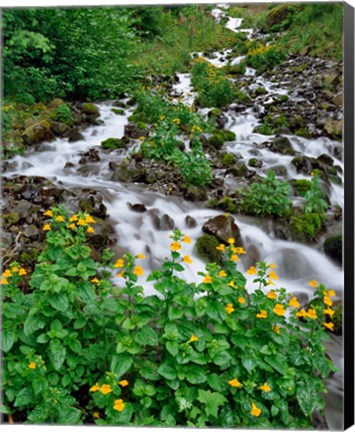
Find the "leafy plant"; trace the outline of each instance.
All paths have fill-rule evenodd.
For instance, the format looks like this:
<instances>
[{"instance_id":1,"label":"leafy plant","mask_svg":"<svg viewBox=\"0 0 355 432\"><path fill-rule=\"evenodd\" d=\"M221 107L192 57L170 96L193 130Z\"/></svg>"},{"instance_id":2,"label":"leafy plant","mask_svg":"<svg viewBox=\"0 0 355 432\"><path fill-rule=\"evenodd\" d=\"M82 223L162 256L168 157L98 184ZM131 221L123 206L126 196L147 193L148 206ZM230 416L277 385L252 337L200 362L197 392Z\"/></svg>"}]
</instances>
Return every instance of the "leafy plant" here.
<instances>
[{"instance_id":1,"label":"leafy plant","mask_svg":"<svg viewBox=\"0 0 355 432\"><path fill-rule=\"evenodd\" d=\"M63 123L69 126L73 126L73 116L69 105L68 105L64 103L62 104L61 104L52 112L51 117L52 119Z\"/></svg>"},{"instance_id":2,"label":"leafy plant","mask_svg":"<svg viewBox=\"0 0 355 432\"><path fill-rule=\"evenodd\" d=\"M247 65L255 69L261 74L267 70L271 69L280 64L286 59L286 53L284 49L271 45L265 46L261 44L258 47L249 51L246 57L246 61Z\"/></svg>"},{"instance_id":3,"label":"leafy plant","mask_svg":"<svg viewBox=\"0 0 355 432\"><path fill-rule=\"evenodd\" d=\"M310 189L306 192L304 196L305 200L304 213L314 213L323 214L328 209L328 205L324 199L324 194L321 189L320 184L320 179L318 173L314 172L312 176L311 185Z\"/></svg>"}]
</instances>

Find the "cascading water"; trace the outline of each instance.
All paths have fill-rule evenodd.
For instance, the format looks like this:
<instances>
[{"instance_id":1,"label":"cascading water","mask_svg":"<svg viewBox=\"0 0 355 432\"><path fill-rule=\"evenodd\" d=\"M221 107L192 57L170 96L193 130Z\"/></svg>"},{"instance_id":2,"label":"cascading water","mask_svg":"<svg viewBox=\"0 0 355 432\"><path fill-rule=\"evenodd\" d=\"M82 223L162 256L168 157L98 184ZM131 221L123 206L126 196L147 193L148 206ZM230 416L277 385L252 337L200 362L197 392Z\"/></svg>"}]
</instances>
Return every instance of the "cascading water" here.
<instances>
[{"instance_id":1,"label":"cascading water","mask_svg":"<svg viewBox=\"0 0 355 432\"><path fill-rule=\"evenodd\" d=\"M110 180L109 162L123 160L133 148L106 152L101 149L100 142L109 137L122 137L131 111L126 109L124 116L111 113L112 103L99 103L99 108L103 124L91 127L84 132L84 140L69 144L68 139L59 139L54 142L42 144L36 151L30 149L22 156L16 156L17 168L7 173L8 177L18 175L46 177L56 182L60 182L68 188L83 186L101 191L111 221L115 227L120 254L129 249L133 254L145 253L147 258L142 265L147 273L161 264L168 252L170 241L170 230L158 230L150 213L160 216L167 215L173 220L174 226L190 236L193 241L191 245L184 245L184 252L192 257L193 266L187 267L186 279L200 283L201 277L196 274L204 269L204 263L194 254L194 242L201 234L201 226L210 218L221 213L175 197L170 197L148 190L143 185L125 184ZM290 292L303 296L305 303L313 290L308 285L308 280L317 279L336 291L338 298L342 298L343 282L343 271L316 248L289 241L276 240L271 228L261 219L237 215L236 222L240 229L245 250L253 251L253 257L263 261L276 263L279 267L278 271L279 277L278 286L283 286ZM292 157L257 147L267 137L252 132L258 121L252 109L242 114L235 113L232 105L227 113L228 121L226 127L235 132L237 137L236 141L225 143L225 149L247 161L257 150L265 171L277 165L283 165L287 170L287 178L311 178L295 172L290 163ZM342 396L342 338L333 336L327 350L341 371L328 380L328 389L326 416L329 427L333 429L341 428ZM336 143L327 138L310 139L288 136L294 150L309 156L328 154L334 158L332 150ZM189 74L178 74L179 82L173 90L176 95L182 96L183 103L192 104L194 97ZM100 151L101 160L86 167L86 171L82 171L78 162L82 153L94 147ZM286 90L274 83L258 78L254 86L262 86L268 90L270 97L286 94ZM333 184L331 194L332 204L342 205L343 199L342 187ZM228 18L227 27L234 31L241 25L242 19ZM143 203L148 212L142 213L133 212L129 204ZM227 16L222 5L212 12L217 20ZM215 55L211 62L220 66L226 64L225 55ZM241 260L240 266L245 270L253 263L247 254ZM188 215L198 222L195 228L189 227L186 221ZM146 294L154 293L152 285L148 283L144 285ZM250 276L247 283L247 290L254 290ZM343 168L342 160L336 159L336 164ZM254 76L254 71L249 68L247 76ZM138 139L134 145L139 146Z\"/></svg>"}]
</instances>

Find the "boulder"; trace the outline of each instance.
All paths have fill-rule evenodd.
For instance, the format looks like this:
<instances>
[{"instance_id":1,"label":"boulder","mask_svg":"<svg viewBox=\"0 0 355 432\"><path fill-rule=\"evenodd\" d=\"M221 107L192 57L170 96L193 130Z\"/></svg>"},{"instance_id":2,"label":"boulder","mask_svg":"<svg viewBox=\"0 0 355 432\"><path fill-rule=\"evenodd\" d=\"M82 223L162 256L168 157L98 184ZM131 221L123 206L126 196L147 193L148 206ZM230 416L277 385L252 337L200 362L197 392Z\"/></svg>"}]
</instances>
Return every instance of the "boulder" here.
<instances>
[{"instance_id":1,"label":"boulder","mask_svg":"<svg viewBox=\"0 0 355 432\"><path fill-rule=\"evenodd\" d=\"M216 263L222 265L222 256L221 252L216 249L220 243L214 235L205 234L197 239L195 247L197 256L207 263L211 262Z\"/></svg>"},{"instance_id":2,"label":"boulder","mask_svg":"<svg viewBox=\"0 0 355 432\"><path fill-rule=\"evenodd\" d=\"M136 123L131 122L124 126L124 134L125 136L130 138L137 139L143 136L145 137L149 134L145 127L145 124L140 122Z\"/></svg>"},{"instance_id":3,"label":"boulder","mask_svg":"<svg viewBox=\"0 0 355 432\"><path fill-rule=\"evenodd\" d=\"M23 142L27 145L31 145L38 144L44 141L49 141L54 139L55 137L51 129L52 124L46 120L41 120L26 128L22 134Z\"/></svg>"},{"instance_id":4,"label":"boulder","mask_svg":"<svg viewBox=\"0 0 355 432\"><path fill-rule=\"evenodd\" d=\"M80 141L85 139L83 135L79 130L79 128L73 128L69 133L69 142L75 142Z\"/></svg>"},{"instance_id":5,"label":"boulder","mask_svg":"<svg viewBox=\"0 0 355 432\"><path fill-rule=\"evenodd\" d=\"M325 241L323 246L325 254L339 264L342 264L342 236L340 235L335 235L337 236L328 237Z\"/></svg>"},{"instance_id":6,"label":"boulder","mask_svg":"<svg viewBox=\"0 0 355 432\"><path fill-rule=\"evenodd\" d=\"M271 151L280 153L286 155L293 155L294 153L290 140L286 137L279 135L276 136L276 137L271 140L271 143L269 147Z\"/></svg>"},{"instance_id":7,"label":"boulder","mask_svg":"<svg viewBox=\"0 0 355 432\"><path fill-rule=\"evenodd\" d=\"M187 189L184 195L186 199L194 202L207 200L207 193L205 189L197 186L191 185L187 188Z\"/></svg>"},{"instance_id":8,"label":"boulder","mask_svg":"<svg viewBox=\"0 0 355 432\"><path fill-rule=\"evenodd\" d=\"M202 227L202 231L208 234L215 236L219 242L227 243L228 239L233 238L237 241L236 242L240 241L240 231L239 227L235 224L234 219L230 216L220 215L208 220Z\"/></svg>"},{"instance_id":9,"label":"boulder","mask_svg":"<svg viewBox=\"0 0 355 432\"><path fill-rule=\"evenodd\" d=\"M127 144L130 141L125 137L124 137L120 139L118 138L108 138L100 143L104 149L118 149L125 148Z\"/></svg>"},{"instance_id":10,"label":"boulder","mask_svg":"<svg viewBox=\"0 0 355 432\"><path fill-rule=\"evenodd\" d=\"M82 112L85 114L89 116L95 117L99 117L101 115L97 106L91 103L84 103L81 108Z\"/></svg>"},{"instance_id":11,"label":"boulder","mask_svg":"<svg viewBox=\"0 0 355 432\"><path fill-rule=\"evenodd\" d=\"M125 183L129 183L133 182L138 181L141 176L141 172L137 169L130 166L125 162L120 163L122 164L117 165L113 163L110 163L109 167L113 172L111 178L111 180Z\"/></svg>"}]
</instances>

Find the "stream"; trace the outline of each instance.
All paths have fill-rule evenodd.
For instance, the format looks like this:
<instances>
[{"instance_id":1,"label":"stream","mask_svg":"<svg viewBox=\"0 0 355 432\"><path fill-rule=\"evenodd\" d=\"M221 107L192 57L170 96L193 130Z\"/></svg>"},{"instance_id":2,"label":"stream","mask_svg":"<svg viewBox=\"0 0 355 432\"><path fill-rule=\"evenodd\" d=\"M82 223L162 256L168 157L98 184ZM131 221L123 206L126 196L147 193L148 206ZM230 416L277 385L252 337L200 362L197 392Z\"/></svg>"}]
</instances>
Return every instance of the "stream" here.
<instances>
[{"instance_id":1,"label":"stream","mask_svg":"<svg viewBox=\"0 0 355 432\"><path fill-rule=\"evenodd\" d=\"M192 282L201 282L201 277L196 274L204 269L205 264L195 254L194 245L201 232L202 225L209 219L223 212L207 208L203 203L189 202L178 197L168 196L149 190L145 184L126 184L111 180L110 162L118 162L125 159L134 147L140 146L137 139L128 149L103 152L100 142L111 137L121 138L124 134L124 128L134 108L125 109L124 115L116 115L111 111L112 102L96 103L100 111L101 125L90 127L83 131L84 139L70 144L66 138L43 144L36 149L29 150L22 156L16 156L13 160L17 162L16 168L5 174L9 177L18 175L45 177L68 188L82 187L94 189L102 194L107 211L118 238L118 252L123 253L128 250L133 254L144 253L148 259L141 263L146 275L151 270L160 266L168 252L171 241L169 237L171 230L157 230L152 218L146 214L133 211L129 204L143 204L148 211L153 210L160 216L167 215L173 220L174 227L191 237L193 243L184 245L184 253L191 256L193 263L185 272L186 279ZM245 250L253 252L243 256L239 265L241 270L245 270L254 263L253 259L277 263L279 279L276 285L296 294L302 303L306 303L313 290L307 283L312 279L325 283L328 288L336 291L338 299L342 299L344 274L342 269L325 256L320 243L313 246L277 239L271 224L259 218L239 215L234 217L240 230ZM272 152L266 148L260 149L259 144L270 138L253 132L254 126L261 123L256 114L263 106L256 106L239 115L232 104L225 113L228 119L225 128L236 132L236 141L225 143L225 150L238 156L245 163L256 154L264 162L259 173L264 174L271 168L283 166L287 172L286 179L311 179L306 175L297 173L291 162L292 156ZM327 380L328 393L326 397L326 418L329 429L342 429L343 368L342 337L331 335L327 351L340 371ZM333 149L340 144L325 137L309 139L288 135L293 148L305 155L315 157L328 153L343 170L343 161L335 157ZM211 12L217 21L224 17L228 18L226 25L231 31L243 31L252 39L253 29L239 29L243 22L243 18L232 18L227 16L228 5L219 5ZM182 97L184 103L192 105L194 97L189 74L176 74L180 81L173 86L174 95ZM287 94L288 90L281 85L256 76L252 68L247 68L247 75L254 77L254 87L263 87L268 90L269 99ZM332 183L329 195L331 204L343 207L343 187ZM82 153L94 147L100 152L100 161L83 165L78 164ZM230 49L212 55L206 59L218 67L228 64L226 57ZM232 190L240 186L233 177L225 176L224 188ZM145 294L153 294L153 286L149 283L144 283ZM247 276L247 290L253 291L252 276ZM191 227L187 220L187 215L196 220L196 227ZM244 57L237 57L231 64L239 63ZM298 203L299 198L294 197L294 205ZM205 114L209 110L201 109L201 113ZM119 284L118 279L113 282Z\"/></svg>"}]
</instances>

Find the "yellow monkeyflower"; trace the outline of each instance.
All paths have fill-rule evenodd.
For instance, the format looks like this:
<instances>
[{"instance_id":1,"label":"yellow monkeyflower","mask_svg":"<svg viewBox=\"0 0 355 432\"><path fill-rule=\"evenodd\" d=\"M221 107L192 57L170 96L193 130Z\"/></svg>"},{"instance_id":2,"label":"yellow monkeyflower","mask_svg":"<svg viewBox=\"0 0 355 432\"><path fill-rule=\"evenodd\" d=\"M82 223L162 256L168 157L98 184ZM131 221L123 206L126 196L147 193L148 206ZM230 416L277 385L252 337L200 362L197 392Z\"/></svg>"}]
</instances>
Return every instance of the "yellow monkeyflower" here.
<instances>
[{"instance_id":1,"label":"yellow monkeyflower","mask_svg":"<svg viewBox=\"0 0 355 432\"><path fill-rule=\"evenodd\" d=\"M124 277L124 271L122 271L115 276L120 278L123 277Z\"/></svg>"},{"instance_id":2,"label":"yellow monkeyflower","mask_svg":"<svg viewBox=\"0 0 355 432\"><path fill-rule=\"evenodd\" d=\"M280 327L278 325L274 325L273 324L272 329L275 333L280 334Z\"/></svg>"},{"instance_id":3,"label":"yellow monkeyflower","mask_svg":"<svg viewBox=\"0 0 355 432\"><path fill-rule=\"evenodd\" d=\"M30 362L28 366L30 369L36 369L36 364L34 362Z\"/></svg>"},{"instance_id":4,"label":"yellow monkeyflower","mask_svg":"<svg viewBox=\"0 0 355 432\"><path fill-rule=\"evenodd\" d=\"M270 279L267 280L267 285L274 285L275 287L275 283Z\"/></svg>"},{"instance_id":5,"label":"yellow monkeyflower","mask_svg":"<svg viewBox=\"0 0 355 432\"><path fill-rule=\"evenodd\" d=\"M275 291L273 290L271 290L266 296L267 298L272 299L276 299L277 297L277 295Z\"/></svg>"},{"instance_id":6,"label":"yellow monkeyflower","mask_svg":"<svg viewBox=\"0 0 355 432\"><path fill-rule=\"evenodd\" d=\"M332 306L333 304L333 302L329 296L325 296L323 300L324 304L328 306Z\"/></svg>"},{"instance_id":7,"label":"yellow monkeyflower","mask_svg":"<svg viewBox=\"0 0 355 432\"><path fill-rule=\"evenodd\" d=\"M253 275L257 274L257 270L256 267L252 266L247 270L246 274L247 273L249 275Z\"/></svg>"},{"instance_id":8,"label":"yellow monkeyflower","mask_svg":"<svg viewBox=\"0 0 355 432\"><path fill-rule=\"evenodd\" d=\"M15 266L11 268L11 270L14 274L15 273L19 272L19 268L16 266Z\"/></svg>"},{"instance_id":9,"label":"yellow monkeyflower","mask_svg":"<svg viewBox=\"0 0 355 432\"><path fill-rule=\"evenodd\" d=\"M101 418L100 417L100 416L99 412L95 411L97 412L93 412L93 417L97 419Z\"/></svg>"},{"instance_id":10,"label":"yellow monkeyflower","mask_svg":"<svg viewBox=\"0 0 355 432\"><path fill-rule=\"evenodd\" d=\"M199 338L197 336L193 335L192 335L189 340L189 342L194 342L199 340Z\"/></svg>"},{"instance_id":11,"label":"yellow monkeyflower","mask_svg":"<svg viewBox=\"0 0 355 432\"><path fill-rule=\"evenodd\" d=\"M64 222L64 217L62 215L59 215L56 217L56 221L59 222Z\"/></svg>"},{"instance_id":12,"label":"yellow monkeyflower","mask_svg":"<svg viewBox=\"0 0 355 432\"><path fill-rule=\"evenodd\" d=\"M314 288L318 287L318 282L314 279L312 280L307 284L310 286Z\"/></svg>"},{"instance_id":13,"label":"yellow monkeyflower","mask_svg":"<svg viewBox=\"0 0 355 432\"><path fill-rule=\"evenodd\" d=\"M233 280L227 284L227 286L234 287L235 285Z\"/></svg>"},{"instance_id":14,"label":"yellow monkeyflower","mask_svg":"<svg viewBox=\"0 0 355 432\"><path fill-rule=\"evenodd\" d=\"M228 383L230 386L238 388L242 387L242 385L237 378L235 378L231 380Z\"/></svg>"},{"instance_id":15,"label":"yellow monkeyflower","mask_svg":"<svg viewBox=\"0 0 355 432\"><path fill-rule=\"evenodd\" d=\"M220 251L225 251L225 245L223 244L221 244L215 248Z\"/></svg>"},{"instance_id":16,"label":"yellow monkeyflower","mask_svg":"<svg viewBox=\"0 0 355 432\"><path fill-rule=\"evenodd\" d=\"M85 221L88 223L94 223L96 222L92 217L91 215L87 215L85 218Z\"/></svg>"},{"instance_id":17,"label":"yellow monkeyflower","mask_svg":"<svg viewBox=\"0 0 355 432\"><path fill-rule=\"evenodd\" d=\"M230 238L226 241L231 245L235 244L235 239L234 238Z\"/></svg>"},{"instance_id":18,"label":"yellow monkeyflower","mask_svg":"<svg viewBox=\"0 0 355 432\"><path fill-rule=\"evenodd\" d=\"M324 293L327 296L331 297L335 297L336 295L335 291L333 290L325 290ZM13 268L12 271L14 271Z\"/></svg>"},{"instance_id":19,"label":"yellow monkeyflower","mask_svg":"<svg viewBox=\"0 0 355 432\"><path fill-rule=\"evenodd\" d=\"M90 234L96 233L95 232L95 231L93 227L88 227L87 231L86 232Z\"/></svg>"},{"instance_id":20,"label":"yellow monkeyflower","mask_svg":"<svg viewBox=\"0 0 355 432\"><path fill-rule=\"evenodd\" d=\"M2 276L6 278L12 276L12 272L8 269L7 269L3 272Z\"/></svg>"},{"instance_id":21,"label":"yellow monkeyflower","mask_svg":"<svg viewBox=\"0 0 355 432\"><path fill-rule=\"evenodd\" d=\"M1 280L1 285L7 285L8 283L7 279L4 277L2 277Z\"/></svg>"},{"instance_id":22,"label":"yellow monkeyflower","mask_svg":"<svg viewBox=\"0 0 355 432\"><path fill-rule=\"evenodd\" d=\"M334 331L334 323L331 322L329 323L324 322L323 325L327 328L332 331Z\"/></svg>"},{"instance_id":23,"label":"yellow monkeyflower","mask_svg":"<svg viewBox=\"0 0 355 432\"><path fill-rule=\"evenodd\" d=\"M302 309L294 315L298 316L296 317L303 317L303 318L307 316L307 312L303 309Z\"/></svg>"},{"instance_id":24,"label":"yellow monkeyflower","mask_svg":"<svg viewBox=\"0 0 355 432\"><path fill-rule=\"evenodd\" d=\"M114 265L114 268L120 268L124 267L124 260L122 259L118 259Z\"/></svg>"},{"instance_id":25,"label":"yellow monkeyflower","mask_svg":"<svg viewBox=\"0 0 355 432\"><path fill-rule=\"evenodd\" d=\"M71 222L74 222L78 220L78 216L74 214L74 215L69 218L70 223Z\"/></svg>"},{"instance_id":26,"label":"yellow monkeyflower","mask_svg":"<svg viewBox=\"0 0 355 432\"><path fill-rule=\"evenodd\" d=\"M295 296L291 298L288 304L288 306L298 308L300 308L300 304L297 298Z\"/></svg>"},{"instance_id":27,"label":"yellow monkeyflower","mask_svg":"<svg viewBox=\"0 0 355 432\"><path fill-rule=\"evenodd\" d=\"M266 382L261 386L258 388L266 393L270 392L271 391L271 387L266 383L268 382Z\"/></svg>"},{"instance_id":28,"label":"yellow monkeyflower","mask_svg":"<svg viewBox=\"0 0 355 432\"><path fill-rule=\"evenodd\" d=\"M23 276L27 274L27 271L23 268L21 268L18 273L20 275L18 276Z\"/></svg>"},{"instance_id":29,"label":"yellow monkeyflower","mask_svg":"<svg viewBox=\"0 0 355 432\"><path fill-rule=\"evenodd\" d=\"M86 226L87 224L87 223L85 219L79 219L79 222L78 220L77 225L82 226Z\"/></svg>"},{"instance_id":30,"label":"yellow monkeyflower","mask_svg":"<svg viewBox=\"0 0 355 432\"><path fill-rule=\"evenodd\" d=\"M267 318L267 311L263 310L259 310L261 311L256 315L257 318L262 319Z\"/></svg>"},{"instance_id":31,"label":"yellow monkeyflower","mask_svg":"<svg viewBox=\"0 0 355 432\"><path fill-rule=\"evenodd\" d=\"M275 272L273 271L270 272L268 277L271 279L278 280L279 278Z\"/></svg>"},{"instance_id":32,"label":"yellow monkeyflower","mask_svg":"<svg viewBox=\"0 0 355 432\"><path fill-rule=\"evenodd\" d=\"M191 238L188 236L184 236L184 239L183 237L182 242L189 244L191 244Z\"/></svg>"},{"instance_id":33,"label":"yellow monkeyflower","mask_svg":"<svg viewBox=\"0 0 355 432\"><path fill-rule=\"evenodd\" d=\"M315 309L311 308L307 311L306 317L307 317L311 319L317 319L317 314Z\"/></svg>"},{"instance_id":34,"label":"yellow monkeyflower","mask_svg":"<svg viewBox=\"0 0 355 432\"><path fill-rule=\"evenodd\" d=\"M135 266L133 272L134 275L138 276L142 276L144 275L144 271L141 266Z\"/></svg>"},{"instance_id":35,"label":"yellow monkeyflower","mask_svg":"<svg viewBox=\"0 0 355 432\"><path fill-rule=\"evenodd\" d=\"M121 387L125 387L129 385L127 384L129 384L127 380L121 380L119 383L119 384Z\"/></svg>"},{"instance_id":36,"label":"yellow monkeyflower","mask_svg":"<svg viewBox=\"0 0 355 432\"><path fill-rule=\"evenodd\" d=\"M190 256L189 255L185 255L183 258L183 262L187 263L188 264L192 264L192 261Z\"/></svg>"},{"instance_id":37,"label":"yellow monkeyflower","mask_svg":"<svg viewBox=\"0 0 355 432\"><path fill-rule=\"evenodd\" d=\"M91 392L95 392L99 390L100 388L98 383L97 383L88 390Z\"/></svg>"},{"instance_id":38,"label":"yellow monkeyflower","mask_svg":"<svg viewBox=\"0 0 355 432\"><path fill-rule=\"evenodd\" d=\"M173 251L179 251L181 248L181 244L178 242L174 241L170 246L170 249Z\"/></svg>"},{"instance_id":39,"label":"yellow monkeyflower","mask_svg":"<svg viewBox=\"0 0 355 432\"><path fill-rule=\"evenodd\" d=\"M96 277L90 280L92 281L90 282L95 283L99 283L98 277L97 279Z\"/></svg>"},{"instance_id":40,"label":"yellow monkeyflower","mask_svg":"<svg viewBox=\"0 0 355 432\"><path fill-rule=\"evenodd\" d=\"M239 298L238 296L238 302L241 304L245 304L246 301L245 298L240 296Z\"/></svg>"},{"instance_id":41,"label":"yellow monkeyflower","mask_svg":"<svg viewBox=\"0 0 355 432\"><path fill-rule=\"evenodd\" d=\"M110 385L108 384L103 384L99 390L101 391L101 393L105 395L113 391L112 390L112 389Z\"/></svg>"},{"instance_id":42,"label":"yellow monkeyflower","mask_svg":"<svg viewBox=\"0 0 355 432\"><path fill-rule=\"evenodd\" d=\"M139 254L135 257L138 259L144 259L147 257L143 254Z\"/></svg>"},{"instance_id":43,"label":"yellow monkeyflower","mask_svg":"<svg viewBox=\"0 0 355 432\"><path fill-rule=\"evenodd\" d=\"M73 230L77 227L76 226L74 223L70 223L72 224L69 224L69 228Z\"/></svg>"},{"instance_id":44,"label":"yellow monkeyflower","mask_svg":"<svg viewBox=\"0 0 355 432\"><path fill-rule=\"evenodd\" d=\"M221 270L218 274L219 277L226 277L227 275L225 271L223 270Z\"/></svg>"},{"instance_id":45,"label":"yellow monkeyflower","mask_svg":"<svg viewBox=\"0 0 355 432\"><path fill-rule=\"evenodd\" d=\"M323 312L325 315L329 315L331 317L334 315L335 311L328 307L328 308L323 310Z\"/></svg>"},{"instance_id":46,"label":"yellow monkeyflower","mask_svg":"<svg viewBox=\"0 0 355 432\"><path fill-rule=\"evenodd\" d=\"M233 253L241 255L239 254L246 254L246 250L245 252L244 248L240 247L232 247L231 249Z\"/></svg>"},{"instance_id":47,"label":"yellow monkeyflower","mask_svg":"<svg viewBox=\"0 0 355 432\"><path fill-rule=\"evenodd\" d=\"M51 230L51 225L49 224L45 224L42 229L42 230L47 231Z\"/></svg>"},{"instance_id":48,"label":"yellow monkeyflower","mask_svg":"<svg viewBox=\"0 0 355 432\"><path fill-rule=\"evenodd\" d=\"M225 308L225 309L228 315L229 314L230 314L235 311L235 307L234 309L233 304L229 303Z\"/></svg>"},{"instance_id":49,"label":"yellow monkeyflower","mask_svg":"<svg viewBox=\"0 0 355 432\"><path fill-rule=\"evenodd\" d=\"M114 410L120 411L119 412L123 411L123 410L125 406L125 405L122 399L118 399L117 401L116 399L113 407Z\"/></svg>"},{"instance_id":50,"label":"yellow monkeyflower","mask_svg":"<svg viewBox=\"0 0 355 432\"><path fill-rule=\"evenodd\" d=\"M234 254L233 254L230 259L231 261L238 262L240 260L238 256Z\"/></svg>"},{"instance_id":51,"label":"yellow monkeyflower","mask_svg":"<svg viewBox=\"0 0 355 432\"><path fill-rule=\"evenodd\" d=\"M252 402L252 408L250 412L250 413L252 416L256 416L256 417L260 416L261 412L261 409L256 406L254 402Z\"/></svg>"},{"instance_id":52,"label":"yellow monkeyflower","mask_svg":"<svg viewBox=\"0 0 355 432\"><path fill-rule=\"evenodd\" d=\"M286 310L285 310L283 305L281 304L276 304L276 305L273 310L275 314L277 314L279 316L283 316L286 312Z\"/></svg>"},{"instance_id":53,"label":"yellow monkeyflower","mask_svg":"<svg viewBox=\"0 0 355 432\"><path fill-rule=\"evenodd\" d=\"M44 214L44 216L53 217L53 212L50 210L48 210L42 214Z\"/></svg>"},{"instance_id":54,"label":"yellow monkeyflower","mask_svg":"<svg viewBox=\"0 0 355 432\"><path fill-rule=\"evenodd\" d=\"M271 263L270 265L269 263L269 268L275 269L279 267L275 264L273 263Z\"/></svg>"},{"instance_id":55,"label":"yellow monkeyflower","mask_svg":"<svg viewBox=\"0 0 355 432\"><path fill-rule=\"evenodd\" d=\"M212 283L212 279L210 275L206 275L203 280L203 283Z\"/></svg>"}]
</instances>

